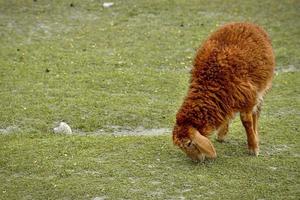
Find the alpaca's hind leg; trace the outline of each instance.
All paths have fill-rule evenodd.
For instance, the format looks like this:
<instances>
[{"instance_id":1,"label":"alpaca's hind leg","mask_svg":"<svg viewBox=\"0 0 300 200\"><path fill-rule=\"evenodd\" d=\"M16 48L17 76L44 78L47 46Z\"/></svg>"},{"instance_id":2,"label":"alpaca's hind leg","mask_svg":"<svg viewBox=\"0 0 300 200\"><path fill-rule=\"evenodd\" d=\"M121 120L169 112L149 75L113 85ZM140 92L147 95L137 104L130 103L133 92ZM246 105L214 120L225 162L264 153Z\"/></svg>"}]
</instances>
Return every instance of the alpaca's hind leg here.
<instances>
[{"instance_id":1,"label":"alpaca's hind leg","mask_svg":"<svg viewBox=\"0 0 300 200\"><path fill-rule=\"evenodd\" d=\"M254 130L258 136L258 122L261 110L261 108L263 101L261 98L259 102L253 111L252 116L253 120L253 124Z\"/></svg>"},{"instance_id":2,"label":"alpaca's hind leg","mask_svg":"<svg viewBox=\"0 0 300 200\"><path fill-rule=\"evenodd\" d=\"M259 140L258 123L259 119L261 110L262 102L263 104L263 99L261 98L260 100L259 98L259 102L254 109L252 113L253 125L253 129L255 133L256 137L257 145L257 149L258 150L254 151L249 148L250 152L251 153L257 155L258 155L259 151Z\"/></svg>"},{"instance_id":3,"label":"alpaca's hind leg","mask_svg":"<svg viewBox=\"0 0 300 200\"><path fill-rule=\"evenodd\" d=\"M242 123L246 131L248 144L249 153L257 156L259 153L258 135L255 129L258 128L253 126L257 126L257 121L258 116L256 113L254 117L253 114L255 112L249 111L251 112L241 112L240 115ZM256 122L254 122L255 120Z\"/></svg>"},{"instance_id":4,"label":"alpaca's hind leg","mask_svg":"<svg viewBox=\"0 0 300 200\"><path fill-rule=\"evenodd\" d=\"M218 130L217 135L217 141L222 142L224 141L226 134L227 136L229 125L229 121L225 121L220 127Z\"/></svg>"}]
</instances>

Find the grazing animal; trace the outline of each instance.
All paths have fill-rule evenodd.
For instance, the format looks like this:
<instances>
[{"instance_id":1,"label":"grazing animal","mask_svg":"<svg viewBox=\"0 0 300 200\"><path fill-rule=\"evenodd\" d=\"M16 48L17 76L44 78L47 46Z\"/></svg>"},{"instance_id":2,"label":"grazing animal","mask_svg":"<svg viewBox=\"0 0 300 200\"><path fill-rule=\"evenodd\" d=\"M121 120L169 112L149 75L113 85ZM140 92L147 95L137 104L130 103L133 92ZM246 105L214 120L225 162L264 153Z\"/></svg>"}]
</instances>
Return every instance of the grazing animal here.
<instances>
[{"instance_id":1,"label":"grazing animal","mask_svg":"<svg viewBox=\"0 0 300 200\"><path fill-rule=\"evenodd\" d=\"M264 96L271 86L274 72L275 61L270 39L265 31L257 25L249 23L231 23L221 27L209 37L197 51L191 73L190 85L186 96L176 116L176 123L173 130L173 143L178 146L193 160L204 160L205 157L212 158L216 158L216 152L213 145L207 137L215 130L217 130L217 140L222 142L227 134L230 120L234 117L235 113L239 112L242 123L246 131L249 153L257 156L259 152L258 121Z\"/></svg>"}]
</instances>

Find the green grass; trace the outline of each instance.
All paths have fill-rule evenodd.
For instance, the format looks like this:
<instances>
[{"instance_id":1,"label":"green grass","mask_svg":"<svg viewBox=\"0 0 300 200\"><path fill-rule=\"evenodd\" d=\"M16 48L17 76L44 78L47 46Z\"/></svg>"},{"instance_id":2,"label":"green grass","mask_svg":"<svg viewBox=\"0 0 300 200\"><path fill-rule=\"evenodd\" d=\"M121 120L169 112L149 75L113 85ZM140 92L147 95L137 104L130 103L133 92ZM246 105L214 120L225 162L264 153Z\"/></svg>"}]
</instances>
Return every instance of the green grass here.
<instances>
[{"instance_id":1,"label":"green grass","mask_svg":"<svg viewBox=\"0 0 300 200\"><path fill-rule=\"evenodd\" d=\"M98 197L109 199L294 199L300 198L300 138L299 134L300 120L300 24L299 1L277 1L273 0L259 1L180 1L114 1L115 5L108 9L101 8L103 1L50 1L36 0L10 1L0 0L0 189L0 199L91 199ZM195 50L206 37L219 26L230 21L251 21L264 27L272 38L279 73L275 78L272 91L267 95L260 122L261 155L257 159L246 154L246 136L238 118L232 124L227 143L219 144L212 138L219 156L216 160L195 164L171 144L170 132L160 136L111 136L113 131L134 130L138 127L149 129L166 128L171 130L175 119L175 114L188 88L189 71ZM59 121L66 121L79 134L68 136L51 134L53 128ZM280 73L291 68L294 72Z\"/></svg>"}]
</instances>

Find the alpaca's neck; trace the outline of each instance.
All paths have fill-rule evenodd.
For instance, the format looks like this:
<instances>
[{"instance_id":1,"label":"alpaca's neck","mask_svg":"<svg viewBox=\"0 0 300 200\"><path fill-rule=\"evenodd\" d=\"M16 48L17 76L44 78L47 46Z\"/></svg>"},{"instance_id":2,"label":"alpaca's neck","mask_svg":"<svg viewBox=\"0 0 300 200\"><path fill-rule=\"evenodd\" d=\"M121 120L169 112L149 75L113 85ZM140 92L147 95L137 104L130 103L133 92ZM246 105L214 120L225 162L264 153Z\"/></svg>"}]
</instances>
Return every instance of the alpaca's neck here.
<instances>
[{"instance_id":1,"label":"alpaca's neck","mask_svg":"<svg viewBox=\"0 0 300 200\"><path fill-rule=\"evenodd\" d=\"M181 107L181 108L177 114L177 120L179 123L188 124L193 126L199 130L199 129L204 131L208 129L216 129L229 117L230 113L227 112L227 108L223 103L218 97L218 95L213 93L204 91L200 92L197 89L197 92L190 89L187 97Z\"/></svg>"}]
</instances>

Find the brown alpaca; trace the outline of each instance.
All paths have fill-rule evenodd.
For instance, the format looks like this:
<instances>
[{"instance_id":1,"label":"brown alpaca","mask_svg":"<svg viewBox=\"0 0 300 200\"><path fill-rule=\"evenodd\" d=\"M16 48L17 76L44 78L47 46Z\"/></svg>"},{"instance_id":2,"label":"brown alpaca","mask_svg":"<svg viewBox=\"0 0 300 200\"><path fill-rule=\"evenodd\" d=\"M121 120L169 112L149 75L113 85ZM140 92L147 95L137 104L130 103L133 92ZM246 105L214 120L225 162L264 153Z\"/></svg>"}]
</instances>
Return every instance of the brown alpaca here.
<instances>
[{"instance_id":1,"label":"brown alpaca","mask_svg":"<svg viewBox=\"0 0 300 200\"><path fill-rule=\"evenodd\" d=\"M270 40L267 34L263 29L256 25L248 23L231 23L222 27L215 32L204 42L202 46L197 52L191 73L190 85L186 96L183 103L176 116L176 122L173 132L173 142L183 150L188 156L194 160L202 160L206 157L211 158L216 158L216 153L214 147L207 137L215 130L217 130L217 141L223 141L227 133L230 120L234 117L235 113L239 112L242 123L246 131L249 151L252 154L257 156L259 152L258 135L258 119L264 95L271 86L275 63L274 56Z\"/></svg>"}]
</instances>

